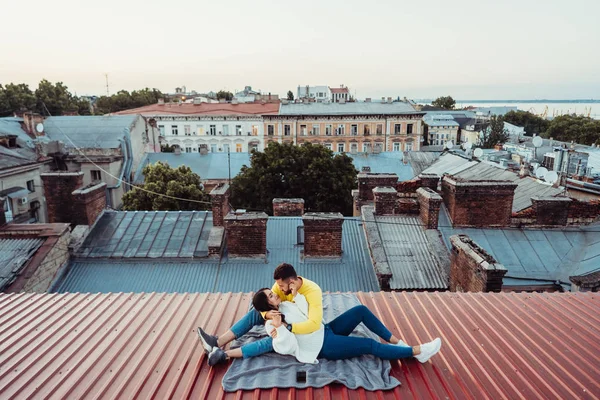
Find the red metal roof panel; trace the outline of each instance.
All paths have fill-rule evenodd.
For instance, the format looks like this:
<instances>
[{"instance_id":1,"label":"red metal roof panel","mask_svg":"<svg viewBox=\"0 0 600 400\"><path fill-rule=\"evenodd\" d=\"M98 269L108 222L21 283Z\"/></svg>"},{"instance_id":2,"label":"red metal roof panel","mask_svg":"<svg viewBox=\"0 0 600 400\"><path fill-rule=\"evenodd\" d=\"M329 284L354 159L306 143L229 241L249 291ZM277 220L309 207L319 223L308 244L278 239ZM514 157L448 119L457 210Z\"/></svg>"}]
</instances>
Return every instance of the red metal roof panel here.
<instances>
[{"instance_id":1,"label":"red metal roof panel","mask_svg":"<svg viewBox=\"0 0 600 400\"><path fill-rule=\"evenodd\" d=\"M196 326L203 326L210 332L222 332L249 309L250 294L167 294L163 293L133 294L0 294L0 397L4 399L17 398L62 398L259 399L366 398L388 399L406 398L425 399L451 398L464 399L600 398L600 299L596 293L396 293L357 293L360 300L378 315L395 335L412 344L427 341L437 336L443 339L442 352L425 364L410 360L392 362L392 373L403 385L390 392L371 392L332 385L319 389L277 389L224 393L220 384L227 366L208 367L195 331Z\"/></svg>"},{"instance_id":2,"label":"red metal roof panel","mask_svg":"<svg viewBox=\"0 0 600 400\"><path fill-rule=\"evenodd\" d=\"M241 103L237 104L227 103L210 103L192 104L188 103L176 104L167 103L165 104L154 104L133 109L125 110L115 113L115 115L121 115L140 114L146 116L173 115L267 115L277 114L279 110L279 103Z\"/></svg>"}]
</instances>

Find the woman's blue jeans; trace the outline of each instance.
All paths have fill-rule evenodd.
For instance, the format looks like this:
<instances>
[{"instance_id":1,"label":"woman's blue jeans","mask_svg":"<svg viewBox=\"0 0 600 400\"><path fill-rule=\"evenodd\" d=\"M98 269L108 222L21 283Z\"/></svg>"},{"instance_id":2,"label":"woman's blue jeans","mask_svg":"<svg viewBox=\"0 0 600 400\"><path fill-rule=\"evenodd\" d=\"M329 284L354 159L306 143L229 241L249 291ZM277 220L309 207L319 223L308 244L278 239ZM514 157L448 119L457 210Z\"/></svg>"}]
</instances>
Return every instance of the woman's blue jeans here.
<instances>
[{"instance_id":1,"label":"woman's blue jeans","mask_svg":"<svg viewBox=\"0 0 600 400\"><path fill-rule=\"evenodd\" d=\"M413 355L412 347L402 346L390 344L383 344L378 341L369 338L348 336L361 322L371 331L388 342L392 334L367 307L363 305L358 305L342 314L325 326L325 333L323 347L318 357L333 360L346 359L356 357L363 355L373 355L380 358L390 360L412 357Z\"/></svg>"},{"instance_id":2,"label":"woman's blue jeans","mask_svg":"<svg viewBox=\"0 0 600 400\"><path fill-rule=\"evenodd\" d=\"M237 339L245 334L257 325L264 325L265 321L260 313L256 309L252 308L248 313L237 322L234 325L231 329ZM244 358L254 357L266 353L273 351L272 337L268 337L257 341L241 346L241 350Z\"/></svg>"}]
</instances>

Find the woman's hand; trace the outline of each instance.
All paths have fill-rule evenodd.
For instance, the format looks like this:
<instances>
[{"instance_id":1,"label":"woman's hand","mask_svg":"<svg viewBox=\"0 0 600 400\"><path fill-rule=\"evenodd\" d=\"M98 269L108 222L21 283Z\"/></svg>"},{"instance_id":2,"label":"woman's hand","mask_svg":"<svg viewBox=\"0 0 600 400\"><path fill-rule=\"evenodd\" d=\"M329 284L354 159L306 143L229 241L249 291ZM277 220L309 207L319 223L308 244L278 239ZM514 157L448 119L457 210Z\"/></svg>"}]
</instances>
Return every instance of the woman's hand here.
<instances>
[{"instance_id":1,"label":"woman's hand","mask_svg":"<svg viewBox=\"0 0 600 400\"><path fill-rule=\"evenodd\" d=\"M297 285L296 281L294 281L289 284L289 288L293 297L295 297L297 294Z\"/></svg>"},{"instance_id":2,"label":"woman's hand","mask_svg":"<svg viewBox=\"0 0 600 400\"><path fill-rule=\"evenodd\" d=\"M273 320L274 316L279 315L280 315L280 312L276 310L271 310L266 312L265 317L267 319Z\"/></svg>"},{"instance_id":3,"label":"woman's hand","mask_svg":"<svg viewBox=\"0 0 600 400\"><path fill-rule=\"evenodd\" d=\"M280 327L282 324L282 318L280 313L277 314L272 317L272 326L276 328Z\"/></svg>"}]
</instances>

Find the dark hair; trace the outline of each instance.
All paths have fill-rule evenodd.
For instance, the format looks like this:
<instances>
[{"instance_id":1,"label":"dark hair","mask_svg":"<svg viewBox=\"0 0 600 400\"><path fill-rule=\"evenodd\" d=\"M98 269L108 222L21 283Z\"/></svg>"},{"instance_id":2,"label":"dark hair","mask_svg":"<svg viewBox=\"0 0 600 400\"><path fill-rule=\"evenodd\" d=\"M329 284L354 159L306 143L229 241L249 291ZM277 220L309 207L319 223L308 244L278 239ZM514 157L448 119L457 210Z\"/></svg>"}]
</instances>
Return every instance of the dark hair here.
<instances>
[{"instance_id":1,"label":"dark hair","mask_svg":"<svg viewBox=\"0 0 600 400\"><path fill-rule=\"evenodd\" d=\"M286 263L282 263L276 267L273 278L276 280L280 279L284 280L290 278L297 278L297 274L294 268L291 264Z\"/></svg>"},{"instance_id":2,"label":"dark hair","mask_svg":"<svg viewBox=\"0 0 600 400\"><path fill-rule=\"evenodd\" d=\"M255 309L260 312L265 312L277 309L269 303L267 295L265 291L271 289L267 288L260 288L254 295L252 300L252 304ZM285 318L282 313L282 321L285 322Z\"/></svg>"}]
</instances>

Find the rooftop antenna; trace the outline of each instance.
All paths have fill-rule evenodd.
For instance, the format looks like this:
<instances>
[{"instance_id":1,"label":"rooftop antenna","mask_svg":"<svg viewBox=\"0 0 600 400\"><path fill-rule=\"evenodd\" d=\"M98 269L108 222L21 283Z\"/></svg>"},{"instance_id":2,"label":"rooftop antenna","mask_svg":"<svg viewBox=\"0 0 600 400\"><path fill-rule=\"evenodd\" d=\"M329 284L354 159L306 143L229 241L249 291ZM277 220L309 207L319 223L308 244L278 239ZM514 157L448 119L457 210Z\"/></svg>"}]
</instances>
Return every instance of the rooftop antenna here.
<instances>
[{"instance_id":1,"label":"rooftop antenna","mask_svg":"<svg viewBox=\"0 0 600 400\"><path fill-rule=\"evenodd\" d=\"M111 96L109 94L109 88L108 73L103 74L105 75L106 89L106 93L107 97Z\"/></svg>"},{"instance_id":2,"label":"rooftop antenna","mask_svg":"<svg viewBox=\"0 0 600 400\"><path fill-rule=\"evenodd\" d=\"M549 173L548 169L544 167L540 167L536 169L534 173L535 173L536 177L540 179L544 179Z\"/></svg>"},{"instance_id":3,"label":"rooftop antenna","mask_svg":"<svg viewBox=\"0 0 600 400\"><path fill-rule=\"evenodd\" d=\"M558 181L559 177L558 173L555 171L550 171L545 175L544 180L547 182L553 185Z\"/></svg>"},{"instance_id":4,"label":"rooftop antenna","mask_svg":"<svg viewBox=\"0 0 600 400\"><path fill-rule=\"evenodd\" d=\"M481 158L483 154L483 150L480 148L476 148L473 152L473 156L477 158Z\"/></svg>"}]
</instances>

